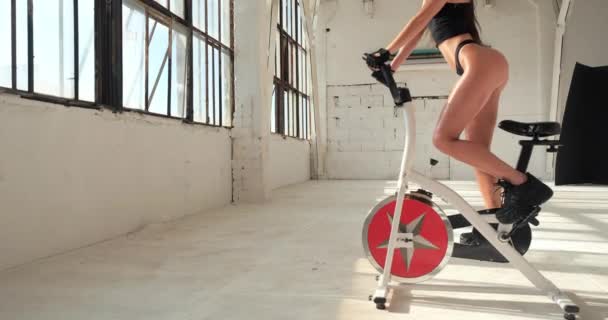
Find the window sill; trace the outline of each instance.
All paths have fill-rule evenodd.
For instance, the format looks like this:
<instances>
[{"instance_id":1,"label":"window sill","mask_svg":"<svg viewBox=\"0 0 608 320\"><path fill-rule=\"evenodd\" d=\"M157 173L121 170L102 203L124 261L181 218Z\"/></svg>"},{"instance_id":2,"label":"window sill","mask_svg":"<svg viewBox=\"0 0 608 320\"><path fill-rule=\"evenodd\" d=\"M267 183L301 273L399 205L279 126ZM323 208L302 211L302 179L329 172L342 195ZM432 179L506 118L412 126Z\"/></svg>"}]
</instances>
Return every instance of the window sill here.
<instances>
[{"instance_id":1,"label":"window sill","mask_svg":"<svg viewBox=\"0 0 608 320\"><path fill-rule=\"evenodd\" d=\"M12 94L20 97L23 99L31 100L49 103L61 105L68 107L76 107L88 109L93 109L98 110L102 109L102 107L92 102L83 101L41 94L1 87L0 89L0 93Z\"/></svg>"},{"instance_id":2,"label":"window sill","mask_svg":"<svg viewBox=\"0 0 608 320\"><path fill-rule=\"evenodd\" d=\"M441 59L427 59L429 60L408 61L400 66L399 70L396 73L403 71L417 71L440 70L450 70L449 66L445 60Z\"/></svg>"},{"instance_id":3,"label":"window sill","mask_svg":"<svg viewBox=\"0 0 608 320\"><path fill-rule=\"evenodd\" d=\"M284 140L292 140L306 142L310 142L310 139L303 139L291 136L285 135L280 133L276 133L272 132L271 135L277 137L281 138Z\"/></svg>"}]
</instances>

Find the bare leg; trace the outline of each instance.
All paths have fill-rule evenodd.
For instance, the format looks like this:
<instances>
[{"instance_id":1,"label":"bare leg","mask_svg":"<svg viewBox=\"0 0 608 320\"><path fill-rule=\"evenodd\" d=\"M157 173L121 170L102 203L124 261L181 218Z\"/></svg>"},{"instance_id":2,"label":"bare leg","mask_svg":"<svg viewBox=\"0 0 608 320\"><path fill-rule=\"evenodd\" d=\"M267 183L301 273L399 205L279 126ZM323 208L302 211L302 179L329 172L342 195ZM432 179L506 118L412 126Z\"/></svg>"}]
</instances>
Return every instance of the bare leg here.
<instances>
[{"instance_id":1,"label":"bare leg","mask_svg":"<svg viewBox=\"0 0 608 320\"><path fill-rule=\"evenodd\" d=\"M502 88L498 88L491 96L486 105L468 125L465 129L466 139L473 143L477 143L486 147L489 151L491 146L494 130L496 126L499 101ZM475 168L475 173L483 199L487 209L501 208L501 197L496 185L498 178Z\"/></svg>"},{"instance_id":2,"label":"bare leg","mask_svg":"<svg viewBox=\"0 0 608 320\"><path fill-rule=\"evenodd\" d=\"M499 57L489 49L483 48L477 48L470 50L469 60L465 67L466 72L458 82L440 116L433 139L434 145L441 151L460 161L464 162L491 176L506 180L515 185L519 185L526 181L526 176L492 154L486 145L472 141L460 140L460 136L464 130L482 110L487 104L495 91L506 83L508 76L508 70L505 62L501 61Z\"/></svg>"}]
</instances>

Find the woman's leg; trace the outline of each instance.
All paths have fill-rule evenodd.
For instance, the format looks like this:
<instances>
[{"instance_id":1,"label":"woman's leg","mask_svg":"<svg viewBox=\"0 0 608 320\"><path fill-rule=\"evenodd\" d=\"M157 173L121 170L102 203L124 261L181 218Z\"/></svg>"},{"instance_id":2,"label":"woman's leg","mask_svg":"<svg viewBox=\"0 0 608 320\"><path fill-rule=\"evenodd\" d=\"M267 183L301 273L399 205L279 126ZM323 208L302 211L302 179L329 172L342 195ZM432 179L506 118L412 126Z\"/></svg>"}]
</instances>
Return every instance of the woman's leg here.
<instances>
[{"instance_id":1,"label":"woman's leg","mask_svg":"<svg viewBox=\"0 0 608 320\"><path fill-rule=\"evenodd\" d=\"M496 126L499 101L503 87L495 90L486 104L473 120L469 123L465 129L465 134L468 141L482 145L490 150L494 131ZM477 169L475 169L476 176L483 199L487 209L501 208L501 195L496 185L498 179L492 175Z\"/></svg>"},{"instance_id":2,"label":"woman's leg","mask_svg":"<svg viewBox=\"0 0 608 320\"><path fill-rule=\"evenodd\" d=\"M484 144L473 141L460 140L460 136L465 129L488 103L494 92L505 84L508 78L508 69L505 62L501 57L485 48L476 48L472 50L468 50L469 56L465 65L465 73L451 94L440 116L433 139L434 145L441 151L460 161L464 162L494 177L506 180L515 185L519 185L526 181L526 175L518 171L494 155Z\"/></svg>"}]
</instances>

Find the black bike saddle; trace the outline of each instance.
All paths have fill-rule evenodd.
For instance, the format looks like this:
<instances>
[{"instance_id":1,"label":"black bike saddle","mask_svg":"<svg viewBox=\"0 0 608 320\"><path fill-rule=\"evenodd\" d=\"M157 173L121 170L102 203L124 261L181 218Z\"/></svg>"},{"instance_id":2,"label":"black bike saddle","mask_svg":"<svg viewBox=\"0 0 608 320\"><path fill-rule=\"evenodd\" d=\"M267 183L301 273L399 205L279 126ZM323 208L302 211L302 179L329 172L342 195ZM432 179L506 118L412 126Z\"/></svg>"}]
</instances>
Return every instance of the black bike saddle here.
<instances>
[{"instance_id":1,"label":"black bike saddle","mask_svg":"<svg viewBox=\"0 0 608 320\"><path fill-rule=\"evenodd\" d=\"M530 137L538 137L540 138L553 136L561 133L561 125L556 122L540 122L528 123L518 122L511 120L506 120L499 123L499 128L503 129L503 130L516 135Z\"/></svg>"}]
</instances>

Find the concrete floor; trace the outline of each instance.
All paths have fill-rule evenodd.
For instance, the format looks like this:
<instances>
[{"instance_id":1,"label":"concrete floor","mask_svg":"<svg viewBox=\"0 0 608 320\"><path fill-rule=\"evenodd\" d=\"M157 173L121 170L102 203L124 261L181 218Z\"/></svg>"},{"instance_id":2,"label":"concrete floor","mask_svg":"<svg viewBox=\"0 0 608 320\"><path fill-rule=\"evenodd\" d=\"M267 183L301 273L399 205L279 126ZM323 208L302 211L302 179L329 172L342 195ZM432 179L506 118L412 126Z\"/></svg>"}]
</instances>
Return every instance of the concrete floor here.
<instances>
[{"instance_id":1,"label":"concrete floor","mask_svg":"<svg viewBox=\"0 0 608 320\"><path fill-rule=\"evenodd\" d=\"M375 271L363 257L361 246L361 223L370 207L394 189L395 182L324 181L307 183L277 190L268 204L232 206L162 225L153 226L121 238L32 263L0 273L0 320L36 319L55 320L88 319L204 320L281 319L360 320L389 319L563 319L559 308L534 290L524 277L507 265L494 265L453 259L445 270L434 280L411 288L403 287L395 292L389 311L377 311L367 298L375 286ZM582 319L608 319L608 188L565 187L556 189L556 196L542 213L540 227L535 229L533 247L527 258L562 289L568 292L582 306ZM452 182L450 184L477 206L481 200L472 183Z\"/></svg>"}]
</instances>

